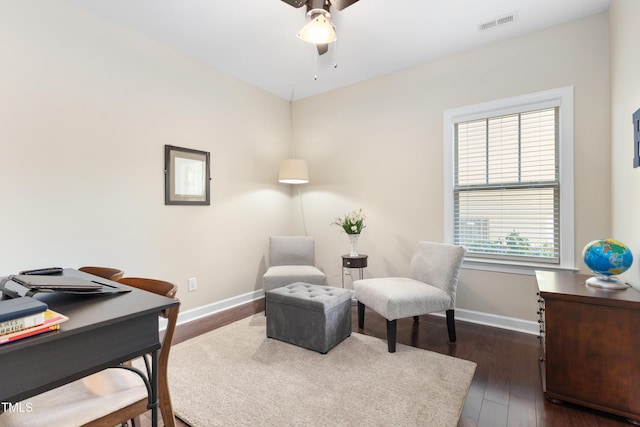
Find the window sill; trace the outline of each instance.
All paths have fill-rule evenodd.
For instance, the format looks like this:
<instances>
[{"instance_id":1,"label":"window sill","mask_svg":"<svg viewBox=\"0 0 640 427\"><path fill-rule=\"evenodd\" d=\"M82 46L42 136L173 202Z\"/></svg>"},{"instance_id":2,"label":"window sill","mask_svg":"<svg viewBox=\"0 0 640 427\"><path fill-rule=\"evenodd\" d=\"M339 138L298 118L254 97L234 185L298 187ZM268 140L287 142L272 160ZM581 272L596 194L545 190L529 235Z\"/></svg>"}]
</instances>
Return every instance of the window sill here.
<instances>
[{"instance_id":1,"label":"window sill","mask_svg":"<svg viewBox=\"0 0 640 427\"><path fill-rule=\"evenodd\" d=\"M488 271L515 274L528 275L535 276L535 270L568 271L578 271L578 269L574 267L565 267L554 264L536 263L507 263L503 261L491 260L484 260L468 258L463 261L462 269Z\"/></svg>"}]
</instances>

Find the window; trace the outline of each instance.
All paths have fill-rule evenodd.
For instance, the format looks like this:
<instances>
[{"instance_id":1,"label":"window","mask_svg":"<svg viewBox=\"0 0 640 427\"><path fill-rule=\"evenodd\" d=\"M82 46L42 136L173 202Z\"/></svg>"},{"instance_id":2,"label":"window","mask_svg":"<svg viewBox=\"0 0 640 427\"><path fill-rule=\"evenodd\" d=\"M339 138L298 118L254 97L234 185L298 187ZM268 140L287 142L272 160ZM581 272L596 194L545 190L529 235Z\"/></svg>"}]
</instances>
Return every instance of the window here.
<instances>
[{"instance_id":1,"label":"window","mask_svg":"<svg viewBox=\"0 0 640 427\"><path fill-rule=\"evenodd\" d=\"M516 266L520 270L538 266L561 268L574 268L573 221L573 132L572 105L573 91L570 87L445 111L445 229L447 242L465 245L469 251L465 265L507 271L514 270L500 266Z\"/></svg>"}]
</instances>

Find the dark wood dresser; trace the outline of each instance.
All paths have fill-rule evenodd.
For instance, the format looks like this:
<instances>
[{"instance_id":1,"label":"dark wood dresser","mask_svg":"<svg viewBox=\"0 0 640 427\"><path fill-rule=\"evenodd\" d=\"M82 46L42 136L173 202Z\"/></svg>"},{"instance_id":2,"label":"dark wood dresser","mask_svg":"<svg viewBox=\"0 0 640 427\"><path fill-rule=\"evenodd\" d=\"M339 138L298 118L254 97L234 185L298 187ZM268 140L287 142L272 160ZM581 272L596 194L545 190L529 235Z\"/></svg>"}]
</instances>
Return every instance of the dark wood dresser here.
<instances>
[{"instance_id":1,"label":"dark wood dresser","mask_svg":"<svg viewBox=\"0 0 640 427\"><path fill-rule=\"evenodd\" d=\"M626 417L632 423L640 423L640 293L632 288L624 290L606 290L585 285L585 280L591 276L566 272L536 271L538 287L540 334L540 365L543 389L547 399L556 402L569 402Z\"/></svg>"}]
</instances>

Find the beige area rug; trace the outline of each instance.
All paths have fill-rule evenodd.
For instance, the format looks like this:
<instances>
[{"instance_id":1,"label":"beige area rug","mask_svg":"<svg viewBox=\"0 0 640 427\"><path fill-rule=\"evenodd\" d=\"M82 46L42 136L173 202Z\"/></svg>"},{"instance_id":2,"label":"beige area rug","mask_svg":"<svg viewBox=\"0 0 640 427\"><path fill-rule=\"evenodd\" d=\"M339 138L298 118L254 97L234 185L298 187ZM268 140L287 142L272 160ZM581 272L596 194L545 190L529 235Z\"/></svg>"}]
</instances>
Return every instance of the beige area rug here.
<instances>
[{"instance_id":1,"label":"beige area rug","mask_svg":"<svg viewBox=\"0 0 640 427\"><path fill-rule=\"evenodd\" d=\"M476 367L476 363L398 344L396 354L387 353L387 341L355 333L324 355L266 337L266 321L263 314L258 314L173 346L170 357L169 378L175 412L180 419L195 426L456 426L458 422Z\"/></svg>"}]
</instances>

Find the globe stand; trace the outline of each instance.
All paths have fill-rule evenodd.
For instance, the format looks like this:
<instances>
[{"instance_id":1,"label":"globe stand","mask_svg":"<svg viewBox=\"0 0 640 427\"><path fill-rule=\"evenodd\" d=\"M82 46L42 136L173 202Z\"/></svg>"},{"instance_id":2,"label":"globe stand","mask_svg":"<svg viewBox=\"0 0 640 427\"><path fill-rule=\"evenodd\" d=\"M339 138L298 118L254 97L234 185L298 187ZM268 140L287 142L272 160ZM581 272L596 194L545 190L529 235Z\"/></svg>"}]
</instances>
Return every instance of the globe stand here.
<instances>
[{"instance_id":1,"label":"globe stand","mask_svg":"<svg viewBox=\"0 0 640 427\"><path fill-rule=\"evenodd\" d=\"M586 280L586 285L600 288L616 290L626 289L630 286L626 284L621 280L617 277L611 276L595 276Z\"/></svg>"}]
</instances>

